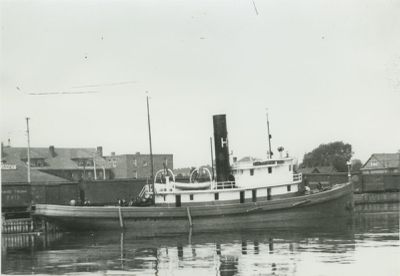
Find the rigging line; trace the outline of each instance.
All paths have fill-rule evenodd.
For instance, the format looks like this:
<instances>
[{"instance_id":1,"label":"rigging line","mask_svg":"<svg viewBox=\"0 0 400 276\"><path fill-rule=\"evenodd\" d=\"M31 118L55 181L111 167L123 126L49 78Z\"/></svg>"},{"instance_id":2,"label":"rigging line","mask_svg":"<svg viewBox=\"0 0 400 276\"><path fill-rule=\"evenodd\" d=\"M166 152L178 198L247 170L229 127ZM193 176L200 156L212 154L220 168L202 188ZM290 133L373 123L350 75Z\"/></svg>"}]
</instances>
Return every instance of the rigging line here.
<instances>
[{"instance_id":1,"label":"rigging line","mask_svg":"<svg viewBox=\"0 0 400 276\"><path fill-rule=\"evenodd\" d=\"M95 87L112 86L116 86L120 85L131 84L136 83L136 81L126 81L124 82L116 82L100 84L86 85L76 86L70 87L73 88L82 88Z\"/></svg>"},{"instance_id":2,"label":"rigging line","mask_svg":"<svg viewBox=\"0 0 400 276\"><path fill-rule=\"evenodd\" d=\"M258 17L258 13L259 14L255 3L254 0L252 0L255 12Z\"/></svg>"},{"instance_id":3,"label":"rigging line","mask_svg":"<svg viewBox=\"0 0 400 276\"><path fill-rule=\"evenodd\" d=\"M100 93L97 91L90 90L86 91L62 91L44 92L28 92L28 93L24 91L19 87L17 85L16 89L22 93L26 95L42 96L45 95L58 95L65 94L63 95L74 94L87 94Z\"/></svg>"},{"instance_id":4,"label":"rigging line","mask_svg":"<svg viewBox=\"0 0 400 276\"><path fill-rule=\"evenodd\" d=\"M28 93L26 94L35 96L52 95L61 95L78 94L87 94L100 93L97 91L82 91L78 92L68 91L62 91L60 92L46 92L32 93Z\"/></svg>"}]
</instances>

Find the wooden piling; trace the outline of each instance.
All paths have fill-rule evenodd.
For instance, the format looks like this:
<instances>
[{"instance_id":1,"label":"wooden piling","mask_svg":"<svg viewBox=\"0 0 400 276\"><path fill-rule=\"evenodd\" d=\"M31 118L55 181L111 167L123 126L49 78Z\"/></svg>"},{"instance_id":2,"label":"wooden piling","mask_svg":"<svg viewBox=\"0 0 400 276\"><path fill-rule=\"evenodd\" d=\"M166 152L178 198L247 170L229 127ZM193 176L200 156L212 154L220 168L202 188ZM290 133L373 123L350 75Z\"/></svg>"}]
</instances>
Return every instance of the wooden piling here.
<instances>
[{"instance_id":1,"label":"wooden piling","mask_svg":"<svg viewBox=\"0 0 400 276\"><path fill-rule=\"evenodd\" d=\"M192 224L193 226L192 221L192 220L190 212L190 208L188 207L185 209L187 210L187 214L189 222L190 229L191 227L192 229Z\"/></svg>"},{"instance_id":2,"label":"wooden piling","mask_svg":"<svg viewBox=\"0 0 400 276\"><path fill-rule=\"evenodd\" d=\"M121 207L119 205L118 209L119 217L120 228L122 229L124 228L124 224L123 219Z\"/></svg>"},{"instance_id":3,"label":"wooden piling","mask_svg":"<svg viewBox=\"0 0 400 276\"><path fill-rule=\"evenodd\" d=\"M31 226L32 222L33 221L29 218L24 218L20 219L9 219L7 220L3 219L2 222L2 232L3 234L22 233L28 233L33 231L33 227Z\"/></svg>"}]
</instances>

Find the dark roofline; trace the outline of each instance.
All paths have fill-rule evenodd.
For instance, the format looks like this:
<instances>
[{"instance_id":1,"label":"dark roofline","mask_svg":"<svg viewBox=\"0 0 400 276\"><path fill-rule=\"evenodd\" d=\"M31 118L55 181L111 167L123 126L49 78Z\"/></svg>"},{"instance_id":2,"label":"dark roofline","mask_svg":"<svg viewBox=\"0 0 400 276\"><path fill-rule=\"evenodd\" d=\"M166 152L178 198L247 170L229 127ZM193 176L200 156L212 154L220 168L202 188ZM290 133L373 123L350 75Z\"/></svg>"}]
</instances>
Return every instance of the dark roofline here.
<instances>
[{"instance_id":1,"label":"dark roofline","mask_svg":"<svg viewBox=\"0 0 400 276\"><path fill-rule=\"evenodd\" d=\"M397 168L397 166L384 166L381 164L382 166L383 167L372 169L368 169L364 168L372 158L373 157L381 163L383 160L381 160L375 156L378 155L398 155L399 157L399 167L400 165L400 153L373 153L362 166L360 169L361 170L374 170L378 169L393 168Z\"/></svg>"},{"instance_id":2,"label":"dark roofline","mask_svg":"<svg viewBox=\"0 0 400 276\"><path fill-rule=\"evenodd\" d=\"M150 156L150 154L117 154L113 155L103 155L104 158L113 157L121 157L130 156L128 157L133 156ZM171 153L167 153L163 154L157 153L159 154L151 154L154 156L162 156L169 155L173 156L173 154Z\"/></svg>"}]
</instances>

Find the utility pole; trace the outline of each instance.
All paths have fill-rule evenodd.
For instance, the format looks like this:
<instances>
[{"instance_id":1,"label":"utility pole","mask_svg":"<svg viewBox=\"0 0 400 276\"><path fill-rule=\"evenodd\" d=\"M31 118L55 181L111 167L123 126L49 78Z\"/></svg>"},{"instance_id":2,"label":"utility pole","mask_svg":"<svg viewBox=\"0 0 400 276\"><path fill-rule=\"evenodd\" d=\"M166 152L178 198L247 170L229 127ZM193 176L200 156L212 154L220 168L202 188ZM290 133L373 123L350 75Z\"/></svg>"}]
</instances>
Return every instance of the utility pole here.
<instances>
[{"instance_id":1,"label":"utility pole","mask_svg":"<svg viewBox=\"0 0 400 276\"><path fill-rule=\"evenodd\" d=\"M27 173L27 177L28 183L31 183L31 170L30 153L30 141L29 124L29 117L26 117L27 131L27 140L28 144L27 153L27 167L28 165Z\"/></svg>"},{"instance_id":2,"label":"utility pole","mask_svg":"<svg viewBox=\"0 0 400 276\"><path fill-rule=\"evenodd\" d=\"M269 123L268 110L266 114L267 118L267 129L268 135L269 151L269 159L271 159L273 155L271 148L271 140L272 136L271 136L269 127Z\"/></svg>"},{"instance_id":3,"label":"utility pole","mask_svg":"<svg viewBox=\"0 0 400 276\"><path fill-rule=\"evenodd\" d=\"M212 138L213 137L210 137L210 141L211 155L211 159L212 175L212 180L214 180L214 166L213 153Z\"/></svg>"},{"instance_id":4,"label":"utility pole","mask_svg":"<svg viewBox=\"0 0 400 276\"><path fill-rule=\"evenodd\" d=\"M94 174L94 179L97 180L96 163L96 159L95 161L96 155L95 153L93 159Z\"/></svg>"},{"instance_id":5,"label":"utility pole","mask_svg":"<svg viewBox=\"0 0 400 276\"><path fill-rule=\"evenodd\" d=\"M153 195L153 204L155 204L155 191L154 176L154 169L153 158L152 149L151 132L150 120L149 103L149 97L147 96L146 98L147 102L147 106L148 124L149 137L150 153L151 171L151 176Z\"/></svg>"},{"instance_id":6,"label":"utility pole","mask_svg":"<svg viewBox=\"0 0 400 276\"><path fill-rule=\"evenodd\" d=\"M346 164L347 164L348 168L348 181L351 182L351 164L352 164L351 160L348 160Z\"/></svg>"}]
</instances>

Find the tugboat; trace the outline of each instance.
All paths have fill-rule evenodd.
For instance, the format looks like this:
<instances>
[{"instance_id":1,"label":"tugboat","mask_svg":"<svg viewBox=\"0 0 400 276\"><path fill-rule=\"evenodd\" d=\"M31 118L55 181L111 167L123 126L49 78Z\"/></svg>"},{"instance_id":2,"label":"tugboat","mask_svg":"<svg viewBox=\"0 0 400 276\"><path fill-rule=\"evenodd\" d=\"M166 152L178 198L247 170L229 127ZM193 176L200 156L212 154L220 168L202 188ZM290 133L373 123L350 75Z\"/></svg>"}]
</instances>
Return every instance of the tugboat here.
<instances>
[{"instance_id":1,"label":"tugboat","mask_svg":"<svg viewBox=\"0 0 400 276\"><path fill-rule=\"evenodd\" d=\"M194 183L176 183L173 171L166 168L156 173L152 185L145 186L140 195L153 203L149 206L75 206L36 204L33 215L37 218L48 221L68 230L106 230L119 229L134 231L138 234L155 235L181 233L194 230L198 232L211 231L218 231L222 229L270 228L303 227L317 226L334 219L345 221L352 216L353 196L351 183L337 184L326 190L313 192L304 187L301 174L294 171L294 158L283 154L283 148L279 148L280 156L276 158L272 155L268 121L268 132L269 150L267 158L263 160L246 157L238 160L234 157L231 164L227 138L226 115L213 115L216 176L215 180L208 169L209 181ZM161 175L162 181L156 181Z\"/></svg>"}]
</instances>

